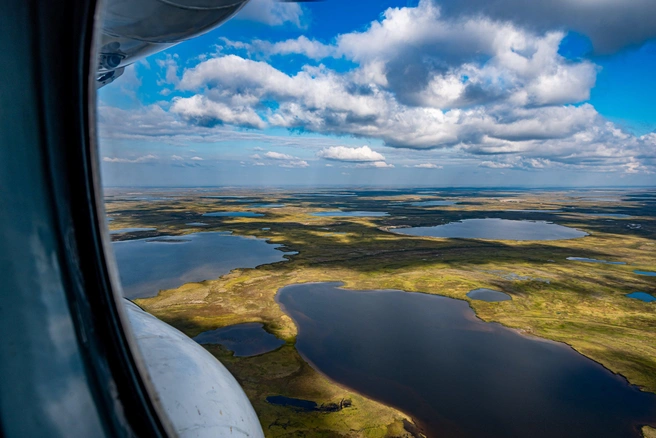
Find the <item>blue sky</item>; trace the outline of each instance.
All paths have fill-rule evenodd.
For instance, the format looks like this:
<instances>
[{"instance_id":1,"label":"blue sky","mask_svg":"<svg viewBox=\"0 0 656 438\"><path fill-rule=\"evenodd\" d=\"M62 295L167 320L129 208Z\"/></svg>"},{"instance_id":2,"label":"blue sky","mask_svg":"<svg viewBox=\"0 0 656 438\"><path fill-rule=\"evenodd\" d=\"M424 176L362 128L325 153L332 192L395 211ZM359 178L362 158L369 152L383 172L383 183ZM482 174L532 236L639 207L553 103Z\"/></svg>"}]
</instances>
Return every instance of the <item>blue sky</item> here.
<instances>
[{"instance_id":1,"label":"blue sky","mask_svg":"<svg viewBox=\"0 0 656 438\"><path fill-rule=\"evenodd\" d=\"M656 2L609 0L596 6L587 0L538 0L529 3L516 0L329 1L297 4L253 0L238 15L219 28L132 64L121 78L98 91L99 133L104 184L114 186L300 185L505 186L578 186L653 185L656 180L656 85L652 78L656 63Z\"/></svg>"}]
</instances>

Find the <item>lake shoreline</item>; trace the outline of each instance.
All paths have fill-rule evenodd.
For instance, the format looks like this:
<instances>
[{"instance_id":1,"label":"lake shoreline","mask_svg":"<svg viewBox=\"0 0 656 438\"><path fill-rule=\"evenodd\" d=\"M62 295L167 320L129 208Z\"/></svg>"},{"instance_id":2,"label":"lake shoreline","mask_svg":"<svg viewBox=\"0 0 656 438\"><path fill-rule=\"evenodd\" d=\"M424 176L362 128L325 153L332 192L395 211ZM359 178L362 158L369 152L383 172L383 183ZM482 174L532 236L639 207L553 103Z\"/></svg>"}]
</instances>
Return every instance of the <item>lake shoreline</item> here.
<instances>
[{"instance_id":1,"label":"lake shoreline","mask_svg":"<svg viewBox=\"0 0 656 438\"><path fill-rule=\"evenodd\" d=\"M393 232L394 229L447 223L467 218L482 218L492 214L509 219L521 219L523 212L497 213L500 203L510 195L518 208L563 208L581 202L569 200L559 201L557 193L502 193L501 201L488 193L476 194L454 192L447 195L462 200L455 209L404 209L388 202L417 200L417 196L405 195L392 198L382 193L370 198L354 197L348 200L313 200L311 195L302 198L282 193L264 197L253 191L253 202L284 202L289 205L262 219L214 220L203 231L229 230L240 236L264 237L300 254L286 258L290 263L265 264L253 269L235 269L215 279L161 292L141 304L150 312L189 334L242 322L262 322L270 333L288 341L294 339L295 323L286 321L274 298L280 287L312 281L343 280L349 289L395 289L409 292L440 291L432 294L467 301L478 319L497 323L528 337L564 344L645 392L656 392L656 380L648 361L656 357L653 345L656 338L646 327L653 319L642 302L625 299L624 294L637 290L653 291L649 279L629 273L629 268L597 266L571 266L564 258L573 254L598 259L616 257L648 271L656 270L653 254L654 229L648 208L625 200L621 211L616 205L604 209L611 212L630 212L643 226L638 231L621 222L589 218L575 212L560 216L557 223L591 233L586 239L546 242L483 241L472 239L414 237ZM158 233L174 236L196 231L184 229L186 223L200 219L200 212L211 211L210 201L190 198L178 202L175 212L163 212L161 203L140 204L139 220L135 220L133 204L110 203L110 213L122 227L158 227ZM506 308L484 303L474 303L464 298L466 292L476 288L491 288L511 293L514 303ZM323 218L310 216L318 207L333 210L340 208L369 211L379 208L390 212L390 217L370 218ZM234 372L241 375L249 370L249 361L239 360L232 364ZM264 407L263 416L277 411L283 419L296 419L298 415ZM493 270L518 273L523 279L504 278L493 274ZM580 208L601 210L587 200ZM331 402L330 390L316 400ZM309 395L302 391L287 394L296 397ZM261 356L262 360L278 356L268 353ZM548 278L551 284L539 282L536 278ZM328 414L341 419L348 418L337 414Z\"/></svg>"},{"instance_id":2,"label":"lake shoreline","mask_svg":"<svg viewBox=\"0 0 656 438\"><path fill-rule=\"evenodd\" d=\"M457 298L438 292L413 291L398 289L390 289L382 288L373 290L397 291L404 293L414 293L444 297L466 302L476 318L483 322L498 324L523 336L542 342L566 345L575 352L598 364L607 371L623 379L629 385L647 393L656 393L643 386L632 383L627 376L619 372L614 371L603 363L579 350L571 343L566 341L553 339L537 335L524 329L509 326L500 321L493 320L489 321L482 318L473 303L474 300L468 297L464 298ZM397 411L407 418L412 424L416 426L418 435L412 435L417 438L426 437L426 427L422 426L421 422L398 407L344 385L334 380L321 371L317 366L295 347L295 340L293 347L304 361L316 372L336 386L344 390L358 394L364 398L374 401ZM210 279L206 281L218 281L225 277L246 271L269 267L282 263L280 261L260 265L254 268L236 268L225 274L215 279ZM283 305L279 304L278 297L279 290L288 286L308 284L324 283L327 279L318 279L306 281L289 283L280 287L274 296L274 300L283 312L288 315ZM267 333L272 333L267 322L263 320L256 321L250 320L242 323L253 322L262 323ZM341 289L356 291L360 289L350 287L340 280L331 280L342 284ZM656 422L652 425L646 424L637 424L638 430L642 427L652 427L656 429ZM294 319L290 317L293 321L298 331L298 325ZM263 353L258 356L262 356L269 353Z\"/></svg>"},{"instance_id":3,"label":"lake shoreline","mask_svg":"<svg viewBox=\"0 0 656 438\"><path fill-rule=\"evenodd\" d=\"M346 385L336 381L319 369L319 367L304 354L296 348L296 342L294 341L293 347L302 359L316 372L337 386L345 390L356 393L365 398L370 399L396 410L402 414L417 428L416 433L409 431L416 438L426 438L426 428L415 418L405 412L400 408L368 395L349 387ZM297 328L297 332L300 332L300 327L298 323L285 308L284 304L280 303L279 298L278 300L280 290L286 287L301 284L316 284L325 283L322 281L308 281L310 282L295 283L284 286L278 290L274 298L276 302L283 312L292 319ZM342 283L338 281L334 281L337 283Z\"/></svg>"},{"instance_id":4,"label":"lake shoreline","mask_svg":"<svg viewBox=\"0 0 656 438\"><path fill-rule=\"evenodd\" d=\"M292 286L305 285L316 285L330 283L338 284L337 288L347 291L364 293L396 292L406 294L420 294L428 296L436 296L454 300L466 302L469 308L479 322L489 324L497 324L525 338L540 342L566 347L572 351L599 366L612 375L618 377L630 387L649 394L656 394L643 387L631 383L627 377L618 372L613 371L602 363L586 355L578 350L570 343L542 337L522 329L513 328L496 321L486 321L480 317L472 304L474 300L468 297L464 299L450 297L442 294L422 291L409 291L398 289L372 289L364 290L347 287L343 281L337 280L329 281L308 281L288 284L279 288L275 295L274 299L283 312L294 322L297 330L297 338L301 331L301 327L298 321L279 299L282 289ZM426 436L427 428L416 418L408 414L400 407L370 395L364 393L335 380L328 375L303 352L296 348L296 341L294 347L303 360L318 373L338 386L346 390L354 392L385 405L389 406L403 413L416 425L421 433ZM656 420L650 424L635 423L636 431L645 428L656 428Z\"/></svg>"},{"instance_id":5,"label":"lake shoreline","mask_svg":"<svg viewBox=\"0 0 656 438\"><path fill-rule=\"evenodd\" d=\"M482 318L477 311L476 307L472 306L472 301L478 301L471 298L455 298L449 295L445 294L421 291L410 291L398 289L382 289L372 289L378 291L396 291L406 293L414 293L439 296L467 302L469 306L479 320L488 323L496 323L523 336L546 342L561 343L566 345L576 352L600 365L608 371L626 380L628 384L637 388L644 392L656 394L656 392L649 389L641 385L632 383L624 374L614 371L610 368L601 362L579 350L572 344L566 341L553 339L537 335L527 330L510 326L495 320L488 321ZM210 281L216 281L239 272L274 265L285 262L285 260L259 265L254 268L236 268L214 279L208 279L201 282ZM314 281L312 280L286 284L280 288L296 285L313 284L332 282L344 283L340 280L326 280L322 279ZM269 328L267 322L262 320L246 320L232 325L251 323L262 323L267 333L275 334L266 328ZM125 298L138 305L134 300L141 300L153 298L157 298L163 291L175 289L164 289L157 292L157 295L150 297L137 297L133 299ZM349 288L345 283L340 288L347 290L356 291L360 289ZM273 299L280 307L284 312L284 307L277 301L277 292ZM308 364L314 367L314 365L308 362ZM216 329L228 326L214 328Z\"/></svg>"}]
</instances>

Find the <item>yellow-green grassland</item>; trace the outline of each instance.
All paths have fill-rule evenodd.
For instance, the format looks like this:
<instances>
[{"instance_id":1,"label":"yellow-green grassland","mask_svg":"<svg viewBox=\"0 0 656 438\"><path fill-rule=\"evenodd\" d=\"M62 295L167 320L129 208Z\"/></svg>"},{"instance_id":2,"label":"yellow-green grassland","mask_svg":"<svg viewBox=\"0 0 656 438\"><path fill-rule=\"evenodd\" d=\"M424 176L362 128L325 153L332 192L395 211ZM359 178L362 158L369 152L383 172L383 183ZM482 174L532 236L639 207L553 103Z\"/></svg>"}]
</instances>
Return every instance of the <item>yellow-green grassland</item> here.
<instances>
[{"instance_id":1,"label":"yellow-green grassland","mask_svg":"<svg viewBox=\"0 0 656 438\"><path fill-rule=\"evenodd\" d=\"M563 342L648 392L656 392L656 305L624 297L635 290L656 294L656 277L636 275L633 270L656 271L656 197L651 201L629 196L630 192L613 193L614 200L599 201L589 196L560 192L531 192L481 193L474 191L448 191L420 197L418 193L374 193L349 197L296 196L285 192L238 192L259 202L286 204L281 208L254 208L242 202L202 197L188 190L168 200L134 201L118 193L108 193L107 214L114 219L109 228L154 227L156 231L114 235L116 240L220 230L267 239L299 254L287 256L287 261L246 269L237 269L221 277L158 292L155 297L135 301L144 309L191 336L220 327L247 322L262 322L266 330L287 342L280 349L254 357L236 357L218 345L205 346L237 377L255 407L267 436L343 436L390 437L420 435L413 428L408 415L360 395L327 379L304 361L294 348L296 326L275 301L277 291L288 284L339 280L351 289L393 289L442 295L467 301L482 321L493 321L535 336ZM463 219L486 217L551 221L590 233L586 237L568 240L538 241L515 241L414 237L393 233L395 227L436 225ZM299 412L264 401L270 394L296 397L325 404L351 400L351 406L334 412ZM509 293L513 300L493 303L470 300L465 294L474 288L491 288ZM309 213L340 208L344 210L376 210L390 213L384 217L316 217ZM202 217L203 212L222 210L245 210L265 213L261 218ZM433 207L411 207L409 201L452 198L459 204ZM626 262L623 266L566 260L570 256ZM630 218L585 214L596 212L630 214ZM525 213L507 210L562 210L554 213ZM208 224L200 229L184 225L197 220ZM644 437L654 437L654 429L643 428Z\"/></svg>"}]
</instances>

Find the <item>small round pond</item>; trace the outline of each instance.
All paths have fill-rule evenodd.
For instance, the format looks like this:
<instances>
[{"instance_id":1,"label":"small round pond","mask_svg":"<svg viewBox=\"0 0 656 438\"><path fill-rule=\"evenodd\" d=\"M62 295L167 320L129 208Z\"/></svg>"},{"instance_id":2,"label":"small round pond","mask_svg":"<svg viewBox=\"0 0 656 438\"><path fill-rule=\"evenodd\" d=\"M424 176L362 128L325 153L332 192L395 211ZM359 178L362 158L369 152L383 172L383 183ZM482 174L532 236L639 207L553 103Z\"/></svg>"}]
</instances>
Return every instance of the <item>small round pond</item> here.
<instances>
[{"instance_id":1,"label":"small round pond","mask_svg":"<svg viewBox=\"0 0 656 438\"><path fill-rule=\"evenodd\" d=\"M477 300L481 301L492 302L508 301L513 298L509 295L502 292L490 289L482 288L478 288L480 289L475 289L467 293L467 296L473 300Z\"/></svg>"},{"instance_id":2,"label":"small round pond","mask_svg":"<svg viewBox=\"0 0 656 438\"><path fill-rule=\"evenodd\" d=\"M201 344L217 344L222 346L233 352L236 357L248 357L266 353L274 350L282 346L285 342L274 335L265 331L262 323L245 323L219 328L201 333L192 339Z\"/></svg>"}]
</instances>

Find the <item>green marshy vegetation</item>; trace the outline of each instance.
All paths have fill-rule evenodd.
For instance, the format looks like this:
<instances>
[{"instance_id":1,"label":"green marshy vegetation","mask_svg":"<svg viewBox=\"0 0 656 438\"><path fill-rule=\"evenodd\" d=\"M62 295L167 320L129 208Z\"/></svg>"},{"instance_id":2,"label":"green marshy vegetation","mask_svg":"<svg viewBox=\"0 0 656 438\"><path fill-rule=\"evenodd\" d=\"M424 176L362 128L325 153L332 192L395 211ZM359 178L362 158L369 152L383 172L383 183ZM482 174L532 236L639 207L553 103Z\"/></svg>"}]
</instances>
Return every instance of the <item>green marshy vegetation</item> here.
<instances>
[{"instance_id":1,"label":"green marshy vegetation","mask_svg":"<svg viewBox=\"0 0 656 438\"><path fill-rule=\"evenodd\" d=\"M155 232L114 236L118 239L218 230L266 238L300 254L288 257L290 261L230 272L222 277L161 292L157 297L137 301L142 307L191 336L207 330L243 322L262 322L266 330L287 341L283 348L251 358L237 358L220 346L205 346L227 366L244 387L254 405L269 436L311 435L316 436L408 436L407 415L340 387L313 370L294 350L296 327L274 300L278 289L289 284L318 281L343 281L348 289L394 289L443 295L469 301L476 314L485 321L495 321L526 333L566 343L647 391L656 392L656 306L624 297L635 290L655 293L655 278L633 274L633 269L656 270L656 220L652 219L656 204L634 201L598 203L566 197L560 192L495 194L451 192L435 198L410 194L328 198L296 197L291 194L253 194L258 203L284 203L286 207L270 209L253 208L244 203L204 198L190 194L169 201L115 201L107 204L112 228L157 227ZM467 218L488 218L546 220L585 231L591 235L573 240L516 242L461 239L443 239L403 236L387 232L388 227L437 225ZM352 399L352 406L336 412L297 412L292 409L267 403L266 396L279 395L311 400L320 404ZM466 293L475 288L490 288L511 294L513 300L495 303L468 300ZM317 217L308 213L335 209L387 211L388 217ZM202 213L219 210L265 212L264 218L201 218ZM402 202L457 198L459 205L414 208ZM571 256L628 262L624 265L590 264L566 260ZM631 214L631 218L592 217L582 213L603 211ZM511 209L563 209L560 213L532 213L503 211ZM201 229L184 225L197 220L209 224ZM645 428L645 437L654 432Z\"/></svg>"}]
</instances>

